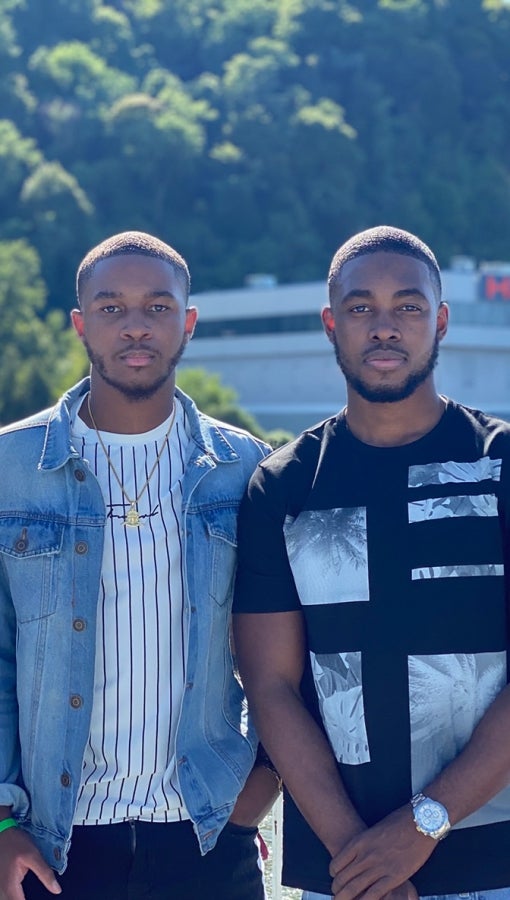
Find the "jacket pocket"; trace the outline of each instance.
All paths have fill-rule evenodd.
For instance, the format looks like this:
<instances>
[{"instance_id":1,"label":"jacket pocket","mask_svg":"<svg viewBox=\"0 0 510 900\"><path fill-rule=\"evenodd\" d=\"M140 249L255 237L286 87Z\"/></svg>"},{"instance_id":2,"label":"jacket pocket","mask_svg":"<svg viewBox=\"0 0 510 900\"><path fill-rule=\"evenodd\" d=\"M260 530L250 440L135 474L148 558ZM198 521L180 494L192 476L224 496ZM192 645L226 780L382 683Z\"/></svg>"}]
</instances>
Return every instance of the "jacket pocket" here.
<instances>
[{"instance_id":1,"label":"jacket pocket","mask_svg":"<svg viewBox=\"0 0 510 900\"><path fill-rule=\"evenodd\" d=\"M2 556L13 604L20 624L38 619L51 614L56 610L58 594L56 581L57 571L57 558L62 548L64 533L63 523L41 518L32 518L24 516L13 516L0 519L0 552Z\"/></svg>"},{"instance_id":2,"label":"jacket pocket","mask_svg":"<svg viewBox=\"0 0 510 900\"><path fill-rule=\"evenodd\" d=\"M232 595L237 553L237 523L238 503L209 509L203 512L208 536L210 568L209 594L220 606L230 600Z\"/></svg>"}]
</instances>

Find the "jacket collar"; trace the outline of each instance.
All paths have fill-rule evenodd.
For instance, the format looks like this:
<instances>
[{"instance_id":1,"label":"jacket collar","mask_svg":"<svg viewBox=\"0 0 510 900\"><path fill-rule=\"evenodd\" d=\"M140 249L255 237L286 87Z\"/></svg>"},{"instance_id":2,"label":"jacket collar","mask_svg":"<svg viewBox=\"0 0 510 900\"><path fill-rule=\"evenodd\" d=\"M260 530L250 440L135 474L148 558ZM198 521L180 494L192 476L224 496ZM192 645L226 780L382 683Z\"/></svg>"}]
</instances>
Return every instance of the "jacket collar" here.
<instances>
[{"instance_id":1,"label":"jacket collar","mask_svg":"<svg viewBox=\"0 0 510 900\"><path fill-rule=\"evenodd\" d=\"M67 391L52 409L33 419L33 424L46 424L45 440L38 468L45 470L59 469L71 458L80 456L71 442L71 420L70 413L73 406L80 397L85 395L90 386L90 379L87 377ZM229 442L220 428L223 424L202 413L196 406L192 399L176 387L176 395L183 405L190 428L191 439L203 454L215 463L233 462L239 460L239 455Z\"/></svg>"}]
</instances>

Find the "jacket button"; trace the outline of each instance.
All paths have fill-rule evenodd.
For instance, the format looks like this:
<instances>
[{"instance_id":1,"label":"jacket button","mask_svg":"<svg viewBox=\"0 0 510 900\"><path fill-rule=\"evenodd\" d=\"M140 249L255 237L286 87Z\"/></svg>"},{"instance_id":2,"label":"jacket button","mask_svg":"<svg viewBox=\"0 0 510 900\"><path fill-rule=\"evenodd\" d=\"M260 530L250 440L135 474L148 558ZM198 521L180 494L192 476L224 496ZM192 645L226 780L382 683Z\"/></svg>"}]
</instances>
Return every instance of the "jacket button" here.
<instances>
[{"instance_id":1,"label":"jacket button","mask_svg":"<svg viewBox=\"0 0 510 900\"><path fill-rule=\"evenodd\" d=\"M83 541L78 541L75 545L75 550L77 554L82 555L86 554L88 551L88 546L87 542Z\"/></svg>"},{"instance_id":2,"label":"jacket button","mask_svg":"<svg viewBox=\"0 0 510 900\"><path fill-rule=\"evenodd\" d=\"M20 537L15 541L14 548L17 552L24 552L28 547L28 541L27 528L23 528L21 532Z\"/></svg>"},{"instance_id":3,"label":"jacket button","mask_svg":"<svg viewBox=\"0 0 510 900\"><path fill-rule=\"evenodd\" d=\"M83 704L83 700L81 696L77 695L71 695L70 700L70 704L73 709L77 709L81 708Z\"/></svg>"},{"instance_id":4,"label":"jacket button","mask_svg":"<svg viewBox=\"0 0 510 900\"><path fill-rule=\"evenodd\" d=\"M77 632L81 632L85 630L86 628L86 623L84 620L80 618L76 618L73 622L73 629Z\"/></svg>"},{"instance_id":5,"label":"jacket button","mask_svg":"<svg viewBox=\"0 0 510 900\"><path fill-rule=\"evenodd\" d=\"M60 779L62 787L69 787L71 783L71 778L70 776L67 772L63 772Z\"/></svg>"},{"instance_id":6,"label":"jacket button","mask_svg":"<svg viewBox=\"0 0 510 900\"><path fill-rule=\"evenodd\" d=\"M74 476L77 481L79 482L83 482L86 480L86 476L85 472L81 469L76 469L74 472Z\"/></svg>"},{"instance_id":7,"label":"jacket button","mask_svg":"<svg viewBox=\"0 0 510 900\"><path fill-rule=\"evenodd\" d=\"M56 861L60 861L62 856L60 848L54 848L53 853L54 858Z\"/></svg>"}]
</instances>

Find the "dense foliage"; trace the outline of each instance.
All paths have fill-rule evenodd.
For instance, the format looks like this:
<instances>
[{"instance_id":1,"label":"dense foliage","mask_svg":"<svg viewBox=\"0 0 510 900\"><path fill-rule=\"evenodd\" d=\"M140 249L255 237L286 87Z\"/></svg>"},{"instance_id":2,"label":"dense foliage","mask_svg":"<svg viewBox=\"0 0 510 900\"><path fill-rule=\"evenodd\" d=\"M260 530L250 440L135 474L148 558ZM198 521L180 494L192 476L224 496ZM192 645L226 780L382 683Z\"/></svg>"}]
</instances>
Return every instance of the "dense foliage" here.
<instances>
[{"instance_id":1,"label":"dense foliage","mask_svg":"<svg viewBox=\"0 0 510 900\"><path fill-rule=\"evenodd\" d=\"M0 270L0 284L14 278L20 300L27 290L38 292L39 340L62 355L57 320L45 317L44 309L67 310L72 305L73 275L80 258L93 244L115 231L138 228L153 232L177 247L190 262L194 290L240 285L248 272L273 272L281 282L324 278L333 249L354 230L384 221L413 229L433 245L443 265L457 252L485 259L510 258L510 5L504 0L106 0L0 0ZM39 376L40 394L55 372L60 384L63 368L48 362ZM15 353L6 371L0 363L0 393L17 366ZM25 336L16 352L29 369ZM19 396L31 380L27 373Z\"/></svg>"}]
</instances>

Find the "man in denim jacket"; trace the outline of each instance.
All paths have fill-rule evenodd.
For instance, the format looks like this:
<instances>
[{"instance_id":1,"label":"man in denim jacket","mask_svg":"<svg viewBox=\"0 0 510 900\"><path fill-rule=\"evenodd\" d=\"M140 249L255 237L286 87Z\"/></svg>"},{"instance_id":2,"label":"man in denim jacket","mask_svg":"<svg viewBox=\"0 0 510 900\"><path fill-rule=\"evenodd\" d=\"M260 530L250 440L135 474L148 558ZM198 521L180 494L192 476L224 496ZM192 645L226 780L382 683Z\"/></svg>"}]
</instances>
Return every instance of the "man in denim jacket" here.
<instances>
[{"instance_id":1,"label":"man in denim jacket","mask_svg":"<svg viewBox=\"0 0 510 900\"><path fill-rule=\"evenodd\" d=\"M188 303L189 275L185 261L171 247L148 235L130 231L103 242L86 256L78 270L78 308L72 312L73 325L91 360L91 377L72 388L54 407L8 427L0 433L0 458L3 475L0 518L0 900L35 900L62 892L72 900L121 900L147 898L261 900L264 895L255 840L257 822L273 800L276 779L266 767L253 768L257 741L247 720L244 695L234 673L229 633L231 598L235 565L237 508L247 480L268 447L244 432L207 418L175 385L175 367L194 329L197 313Z\"/></svg>"}]
</instances>

